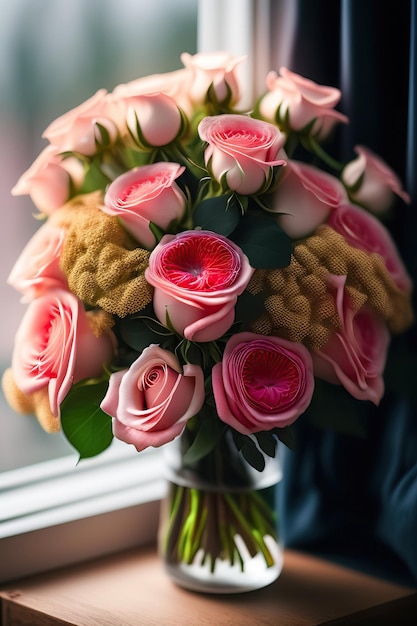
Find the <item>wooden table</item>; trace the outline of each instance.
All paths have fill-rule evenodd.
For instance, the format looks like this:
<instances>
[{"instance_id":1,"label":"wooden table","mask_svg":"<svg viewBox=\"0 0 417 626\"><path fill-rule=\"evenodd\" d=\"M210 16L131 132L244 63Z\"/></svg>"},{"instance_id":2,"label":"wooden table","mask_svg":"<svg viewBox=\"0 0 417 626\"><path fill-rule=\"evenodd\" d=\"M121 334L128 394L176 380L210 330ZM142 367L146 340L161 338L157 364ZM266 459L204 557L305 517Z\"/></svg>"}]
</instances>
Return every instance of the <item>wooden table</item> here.
<instances>
[{"instance_id":1,"label":"wooden table","mask_svg":"<svg viewBox=\"0 0 417 626\"><path fill-rule=\"evenodd\" d=\"M395 585L349 569L295 551L286 551L283 571L279 579L268 588L241 595L212 596L193 593L179 588L168 579L154 548L150 547L27 579L0 589L1 613L0 626L52 626L68 624L79 626L204 626L208 625L249 626L288 626L354 624L367 626L388 624L396 626L417 624L417 590Z\"/></svg>"}]
</instances>

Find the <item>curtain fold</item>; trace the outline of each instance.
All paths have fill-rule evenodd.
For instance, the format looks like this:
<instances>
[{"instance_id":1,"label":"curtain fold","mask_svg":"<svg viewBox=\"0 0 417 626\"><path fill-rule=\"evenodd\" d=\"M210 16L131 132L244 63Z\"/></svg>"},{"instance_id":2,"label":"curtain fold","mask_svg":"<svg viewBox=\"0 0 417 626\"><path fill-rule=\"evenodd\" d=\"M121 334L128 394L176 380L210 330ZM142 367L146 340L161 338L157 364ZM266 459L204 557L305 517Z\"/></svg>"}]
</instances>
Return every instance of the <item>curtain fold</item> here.
<instances>
[{"instance_id":1,"label":"curtain fold","mask_svg":"<svg viewBox=\"0 0 417 626\"><path fill-rule=\"evenodd\" d=\"M416 397L406 397L388 390L379 407L370 407L367 413L367 438L362 438L319 430L308 418L300 418L295 425L297 447L293 451L281 450L284 466L284 477L280 492L284 541L287 545L313 551L398 582L413 584L417 583L417 408ZM417 97L416 90L417 48L416 0L402 0L394 5L376 0L292 0L271 2L271 67L277 69L282 65L321 84L338 86L343 94L339 109L349 117L350 123L339 128L330 149L333 155L347 161L355 156L353 149L356 144L366 145L383 158L398 174L412 197L411 205L397 201L387 224L417 286L417 133L416 129ZM279 43L273 36L275 25L290 17L292 38L284 58ZM407 351L410 358L417 358L416 323L411 330L397 341ZM288 4L293 7L288 16Z\"/></svg>"}]
</instances>

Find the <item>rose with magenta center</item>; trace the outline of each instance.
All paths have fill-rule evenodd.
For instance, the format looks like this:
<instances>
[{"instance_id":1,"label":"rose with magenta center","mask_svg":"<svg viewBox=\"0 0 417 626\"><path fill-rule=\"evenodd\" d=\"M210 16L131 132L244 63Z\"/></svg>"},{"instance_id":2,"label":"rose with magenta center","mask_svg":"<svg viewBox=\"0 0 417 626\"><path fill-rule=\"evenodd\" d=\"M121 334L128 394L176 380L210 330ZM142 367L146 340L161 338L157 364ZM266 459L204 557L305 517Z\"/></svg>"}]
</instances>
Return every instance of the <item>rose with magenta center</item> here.
<instances>
[{"instance_id":1,"label":"rose with magenta center","mask_svg":"<svg viewBox=\"0 0 417 626\"><path fill-rule=\"evenodd\" d=\"M198 126L199 137L208 144L204 154L205 163L212 177L225 188L242 195L248 195L260 193L266 191L271 183L274 167L287 164L285 160L277 158L278 154L285 142L285 136L272 124L243 115L235 114L225 114L205 117Z\"/></svg>"},{"instance_id":2,"label":"rose with magenta center","mask_svg":"<svg viewBox=\"0 0 417 626\"><path fill-rule=\"evenodd\" d=\"M301 344L291 342L278 337L260 335L246 332L233 335L226 344L222 361L214 366L212 372L213 391L218 415L221 420L243 434L249 434L284 427L293 423L309 406L314 389L312 358L308 350Z\"/></svg>"},{"instance_id":3,"label":"rose with magenta center","mask_svg":"<svg viewBox=\"0 0 417 626\"><path fill-rule=\"evenodd\" d=\"M143 350L140 356L129 368L112 374L110 378L108 390L101 404L101 409L113 417L113 432L115 437L136 447L140 451L150 446L157 447L169 442L181 434L188 420L200 411L205 398L203 371L198 365L187 364L182 368L174 354L153 344Z\"/></svg>"},{"instance_id":4,"label":"rose with magenta center","mask_svg":"<svg viewBox=\"0 0 417 626\"><path fill-rule=\"evenodd\" d=\"M154 288L153 305L155 313L160 322L165 325L170 324L179 334L192 341L205 342L216 340L224 334L234 322L237 298L245 289L254 271L247 257L237 245L225 237L210 231L193 230L183 232L177 235L165 235L152 252L149 259L149 266L145 272L145 278Z\"/></svg>"},{"instance_id":5,"label":"rose with magenta center","mask_svg":"<svg viewBox=\"0 0 417 626\"><path fill-rule=\"evenodd\" d=\"M104 206L100 207L105 213L118 216L125 229L144 247L150 249L155 245L156 240L150 228L150 222L154 223L163 230L167 230L171 224L181 219L184 213L187 201L185 196L175 181L183 172L185 168L177 163L169 162L159 162L149 165L140 166L126 172L115 179L108 188L104 198Z\"/></svg>"}]
</instances>

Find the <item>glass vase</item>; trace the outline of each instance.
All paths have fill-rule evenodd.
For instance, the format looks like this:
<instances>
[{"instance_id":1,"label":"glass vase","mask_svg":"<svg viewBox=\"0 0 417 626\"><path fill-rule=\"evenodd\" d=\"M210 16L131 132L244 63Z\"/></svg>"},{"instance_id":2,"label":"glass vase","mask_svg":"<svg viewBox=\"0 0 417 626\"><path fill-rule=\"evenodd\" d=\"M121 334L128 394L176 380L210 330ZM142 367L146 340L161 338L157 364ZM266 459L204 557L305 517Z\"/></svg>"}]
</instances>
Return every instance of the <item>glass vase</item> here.
<instances>
[{"instance_id":1,"label":"glass vase","mask_svg":"<svg viewBox=\"0 0 417 626\"><path fill-rule=\"evenodd\" d=\"M186 430L183 435L165 447L168 486L166 495L161 505L159 536L159 550L168 574L175 583L190 590L208 593L237 593L250 591L267 586L278 578L282 569L283 551L278 532L278 518L276 502L277 484L281 478L281 471L278 459L265 456L265 467L263 471L255 470L236 448L229 431L210 453L197 461L190 463L184 462L184 452L188 446Z\"/></svg>"}]
</instances>

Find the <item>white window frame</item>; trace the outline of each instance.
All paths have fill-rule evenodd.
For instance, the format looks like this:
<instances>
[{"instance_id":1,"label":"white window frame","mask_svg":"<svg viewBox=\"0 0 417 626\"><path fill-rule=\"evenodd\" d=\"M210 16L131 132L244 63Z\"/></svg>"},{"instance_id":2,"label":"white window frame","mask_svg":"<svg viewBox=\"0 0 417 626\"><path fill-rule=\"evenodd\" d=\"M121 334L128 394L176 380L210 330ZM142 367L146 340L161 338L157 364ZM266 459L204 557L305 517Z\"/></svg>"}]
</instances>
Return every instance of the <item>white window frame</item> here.
<instances>
[{"instance_id":1,"label":"white window frame","mask_svg":"<svg viewBox=\"0 0 417 626\"><path fill-rule=\"evenodd\" d=\"M247 55L247 60L239 66L240 77L246 88L240 105L243 109L251 106L256 95L265 90L265 76L270 67L270 0L200 0L198 18L197 48L199 52L227 51L236 56ZM273 0L286 4L287 0Z\"/></svg>"},{"instance_id":2,"label":"white window frame","mask_svg":"<svg viewBox=\"0 0 417 626\"><path fill-rule=\"evenodd\" d=\"M0 478L0 583L8 582L26 576L90 559L99 556L155 542L159 511L159 503L165 492L164 467L162 450L150 449L138 454L134 448L115 440L110 449L95 459L85 460L76 466L76 456L68 456L1 473Z\"/></svg>"},{"instance_id":3,"label":"white window frame","mask_svg":"<svg viewBox=\"0 0 417 626\"><path fill-rule=\"evenodd\" d=\"M110 449L95 459L82 461L78 466L74 455L0 473L0 583L9 582L20 578L104 555L154 542L157 536L159 504L165 490L163 451L152 449L138 454L133 447L114 441ZM199 0L198 28L197 39L199 52L225 50L237 55L247 55L247 61L242 66L249 105L256 90L260 88L256 76L265 76L269 57L269 0Z\"/></svg>"}]
</instances>

